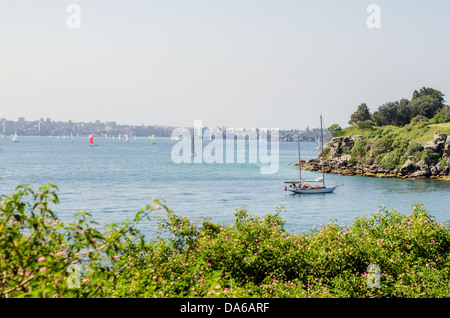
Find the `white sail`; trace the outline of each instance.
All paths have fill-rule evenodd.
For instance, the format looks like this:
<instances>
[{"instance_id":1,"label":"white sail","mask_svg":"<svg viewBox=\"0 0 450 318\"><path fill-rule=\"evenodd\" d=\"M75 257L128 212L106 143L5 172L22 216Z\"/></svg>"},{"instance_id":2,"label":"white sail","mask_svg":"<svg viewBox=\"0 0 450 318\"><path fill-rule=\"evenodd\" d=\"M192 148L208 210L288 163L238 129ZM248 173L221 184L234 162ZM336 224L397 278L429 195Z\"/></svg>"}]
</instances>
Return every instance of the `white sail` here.
<instances>
[{"instance_id":1,"label":"white sail","mask_svg":"<svg viewBox=\"0 0 450 318\"><path fill-rule=\"evenodd\" d=\"M298 161L299 169L299 181L293 181L295 182L288 181L284 183L289 184L289 188L289 191L300 194L329 193L333 192L337 187L344 185L327 186L325 182L324 161L322 157L322 170L321 168L322 176L312 180L302 180L301 170L300 147L299 137L297 141L298 145L299 163ZM320 140L320 148L323 149L323 127L322 116L320 116L321 129ZM287 191L288 187L285 185L285 191Z\"/></svg>"}]
</instances>

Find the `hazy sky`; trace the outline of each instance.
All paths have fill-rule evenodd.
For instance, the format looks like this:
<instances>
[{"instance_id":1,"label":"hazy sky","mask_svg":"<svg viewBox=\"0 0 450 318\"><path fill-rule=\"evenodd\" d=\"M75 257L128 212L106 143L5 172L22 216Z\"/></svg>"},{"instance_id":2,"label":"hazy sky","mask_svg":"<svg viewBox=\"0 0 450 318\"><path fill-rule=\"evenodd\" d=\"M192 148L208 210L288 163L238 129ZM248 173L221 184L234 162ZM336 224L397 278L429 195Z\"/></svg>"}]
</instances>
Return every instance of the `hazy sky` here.
<instances>
[{"instance_id":1,"label":"hazy sky","mask_svg":"<svg viewBox=\"0 0 450 318\"><path fill-rule=\"evenodd\" d=\"M194 120L199 119L209 126L278 128L283 129L317 127L319 115L323 114L326 126L336 123L346 127L351 113L364 101L373 111L385 102L411 97L414 90L424 86L438 89L450 97L450 0L419 1L253 0L171 0L123 1L1 0L0 8L0 117L16 120L21 116L28 120L50 117L54 120L91 121L116 121L121 124L156 124L178 126L193 126ZM381 28L368 29L366 21L370 14L365 10L373 2L381 8ZM67 8L72 2L80 7L80 28L69 28Z\"/></svg>"}]
</instances>

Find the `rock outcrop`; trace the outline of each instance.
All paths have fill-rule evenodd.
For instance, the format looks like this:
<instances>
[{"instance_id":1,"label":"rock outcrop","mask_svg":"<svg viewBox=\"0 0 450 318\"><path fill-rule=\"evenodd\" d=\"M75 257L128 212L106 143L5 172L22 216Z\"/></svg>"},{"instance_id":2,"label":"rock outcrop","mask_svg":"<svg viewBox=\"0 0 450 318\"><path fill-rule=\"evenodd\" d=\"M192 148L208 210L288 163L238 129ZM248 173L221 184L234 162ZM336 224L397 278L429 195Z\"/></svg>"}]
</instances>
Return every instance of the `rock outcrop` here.
<instances>
[{"instance_id":1,"label":"rock outcrop","mask_svg":"<svg viewBox=\"0 0 450 318\"><path fill-rule=\"evenodd\" d=\"M339 173L343 175L356 175L377 177L384 178L401 178L424 179L432 179L450 181L450 169L449 165L441 166L441 163L427 164L423 160L419 160L414 156L409 156L406 162L399 168L389 170L382 167L375 161L368 164L362 164L351 160L350 152L356 140L364 138L361 136L354 136L350 137L335 137L330 139L326 146L324 146L324 152L329 146L331 153L335 156L331 156L326 160L322 159L322 152L318 157L307 162L302 161L302 165L306 170L317 171L321 171L323 165L325 173ZM432 141L420 142L424 149L428 149L434 152L442 153L442 158L449 160L450 156L450 138L445 134L435 134Z\"/></svg>"}]
</instances>

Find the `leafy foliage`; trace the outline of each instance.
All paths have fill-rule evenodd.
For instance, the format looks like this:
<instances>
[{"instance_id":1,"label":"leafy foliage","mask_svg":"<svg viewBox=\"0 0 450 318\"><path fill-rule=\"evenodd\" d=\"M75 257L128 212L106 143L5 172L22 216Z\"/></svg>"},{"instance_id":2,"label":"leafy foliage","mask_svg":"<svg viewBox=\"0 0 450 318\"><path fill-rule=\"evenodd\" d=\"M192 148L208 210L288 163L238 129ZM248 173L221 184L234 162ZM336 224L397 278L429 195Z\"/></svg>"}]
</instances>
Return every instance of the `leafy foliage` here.
<instances>
[{"instance_id":1,"label":"leafy foliage","mask_svg":"<svg viewBox=\"0 0 450 318\"><path fill-rule=\"evenodd\" d=\"M342 130L342 129L338 124L334 124L330 126L327 130L331 132L332 136L336 135L338 132Z\"/></svg>"},{"instance_id":2,"label":"leafy foliage","mask_svg":"<svg viewBox=\"0 0 450 318\"><path fill-rule=\"evenodd\" d=\"M352 225L339 225L333 219L324 227L314 228L302 234L290 234L284 229L283 207L261 217L250 214L244 207L235 211L235 223L229 227L214 223L209 219L192 222L189 218L177 215L160 200L154 199L155 206L149 206L138 212L133 222L107 225L107 233L98 232L86 212L79 213L77 220L66 226L51 212L50 205L58 203L54 185L40 187L36 194L29 186L18 187L15 194L2 198L0 218L0 249L1 265L0 296L5 297L450 297L450 228L448 222L437 222L420 203L414 204L411 215L404 215L395 210L380 209L370 216L357 217ZM158 237L146 242L134 226L148 217L148 212L164 208L165 216L159 218ZM377 264L381 270L380 288L369 288L367 267L371 264ZM84 261L90 270L81 273L67 269ZM76 273L81 276L81 283L75 287L68 284Z\"/></svg>"},{"instance_id":3,"label":"leafy foliage","mask_svg":"<svg viewBox=\"0 0 450 318\"><path fill-rule=\"evenodd\" d=\"M392 102L388 102L382 105L371 115L366 104L361 104L355 112L350 117L349 125L359 125L363 124L366 129L372 129L371 125L382 126L390 125L399 126L404 126L410 123L415 124L412 119L419 120L426 119L426 120L434 118L432 123L442 123L450 121L450 112L449 107L444 105L445 102L443 93L435 89L422 87L419 91L415 90L411 100L405 98Z\"/></svg>"},{"instance_id":4,"label":"leafy foliage","mask_svg":"<svg viewBox=\"0 0 450 318\"><path fill-rule=\"evenodd\" d=\"M432 163L434 164L440 161L441 157L439 154L428 149L426 149L422 152L421 156L421 160L423 160L426 164L430 164Z\"/></svg>"},{"instance_id":5,"label":"leafy foliage","mask_svg":"<svg viewBox=\"0 0 450 318\"><path fill-rule=\"evenodd\" d=\"M360 124L358 123L362 122L373 119L372 118L372 116L368 107L365 103L363 103L359 105L357 109L350 117L349 125L350 124L351 125L356 124Z\"/></svg>"},{"instance_id":6,"label":"leafy foliage","mask_svg":"<svg viewBox=\"0 0 450 318\"><path fill-rule=\"evenodd\" d=\"M373 115L373 120L377 126L392 125L399 126L403 126L409 123L411 118L411 111L409 105L409 101L406 99L402 99L399 101L389 102L379 107L377 111Z\"/></svg>"},{"instance_id":7,"label":"leafy foliage","mask_svg":"<svg viewBox=\"0 0 450 318\"><path fill-rule=\"evenodd\" d=\"M66 272L76 265L89 264L89 276L103 277L108 270L105 264L101 261L103 257L116 252L122 247L127 236L136 236L136 242L143 243L143 237L134 227L153 208L149 206L137 213L133 222L126 221L120 224L116 223L106 225L106 233L101 233L96 226L96 222L89 219L91 215L83 211L74 215L78 218L68 225L61 222L51 210L51 206L59 203L55 185L49 184L42 187L36 192L28 185L19 186L14 194L1 197L0 216L0 296L7 297L14 297L20 295L26 295L34 297L57 297L67 294L71 296L91 296L97 293L99 289L89 289L81 288L74 291L68 290L66 282L68 278Z\"/></svg>"}]
</instances>

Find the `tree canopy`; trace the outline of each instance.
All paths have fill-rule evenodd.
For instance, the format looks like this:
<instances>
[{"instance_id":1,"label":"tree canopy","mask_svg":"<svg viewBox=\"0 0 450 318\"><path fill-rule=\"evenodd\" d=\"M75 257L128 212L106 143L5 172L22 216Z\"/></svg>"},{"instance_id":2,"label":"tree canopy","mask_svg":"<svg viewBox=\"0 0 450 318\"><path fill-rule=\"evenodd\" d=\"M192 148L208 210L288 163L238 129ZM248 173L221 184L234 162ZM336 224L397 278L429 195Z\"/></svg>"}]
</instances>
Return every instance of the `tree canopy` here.
<instances>
[{"instance_id":1,"label":"tree canopy","mask_svg":"<svg viewBox=\"0 0 450 318\"><path fill-rule=\"evenodd\" d=\"M357 124L366 120L368 120L372 119L372 116L368 107L365 103L363 103L359 105L357 109L350 117L350 119L349 124L354 125L352 124Z\"/></svg>"},{"instance_id":2,"label":"tree canopy","mask_svg":"<svg viewBox=\"0 0 450 318\"><path fill-rule=\"evenodd\" d=\"M391 125L402 126L409 124L414 117L421 116L430 119L434 117L435 115L443 113L440 120L444 120L448 117L440 110L444 110L445 105L444 94L438 90L427 87L422 87L419 91L415 90L413 93L411 101L405 98L392 102L388 102L382 105L372 114L370 113L369 109L365 103L360 104L355 112L350 117L349 124L353 125L371 121L377 126Z\"/></svg>"}]
</instances>

